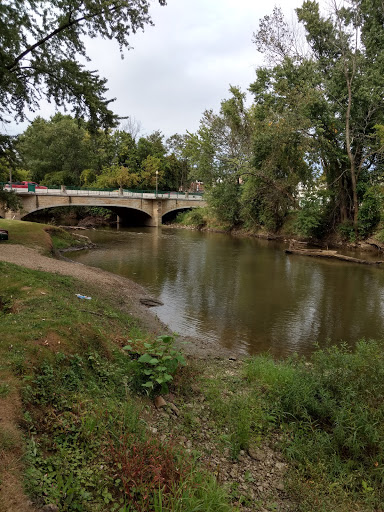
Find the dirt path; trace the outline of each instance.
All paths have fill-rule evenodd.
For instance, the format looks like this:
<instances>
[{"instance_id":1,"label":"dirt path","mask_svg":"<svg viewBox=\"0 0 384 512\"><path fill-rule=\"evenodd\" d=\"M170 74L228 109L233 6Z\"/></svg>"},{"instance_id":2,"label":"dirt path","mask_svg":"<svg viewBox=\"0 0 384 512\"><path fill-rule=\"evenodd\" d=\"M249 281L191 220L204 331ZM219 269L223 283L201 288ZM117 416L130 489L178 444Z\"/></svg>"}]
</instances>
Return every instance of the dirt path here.
<instances>
[{"instance_id":1,"label":"dirt path","mask_svg":"<svg viewBox=\"0 0 384 512\"><path fill-rule=\"evenodd\" d=\"M3 386L7 386L9 390L9 394L0 397L0 432L1 438L0 461L0 512L33 512L36 510L25 494L22 484L23 460L23 440L22 433L19 427L22 415L21 401L17 385L17 381L10 375L5 372L0 372L0 378Z\"/></svg>"}]
</instances>

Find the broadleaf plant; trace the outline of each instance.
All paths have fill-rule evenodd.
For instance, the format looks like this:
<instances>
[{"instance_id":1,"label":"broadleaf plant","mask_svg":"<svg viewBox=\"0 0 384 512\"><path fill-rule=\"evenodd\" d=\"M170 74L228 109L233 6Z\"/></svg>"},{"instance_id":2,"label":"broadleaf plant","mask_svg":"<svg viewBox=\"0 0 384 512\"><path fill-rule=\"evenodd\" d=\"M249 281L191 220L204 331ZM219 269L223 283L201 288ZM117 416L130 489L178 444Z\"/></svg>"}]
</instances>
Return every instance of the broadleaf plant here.
<instances>
[{"instance_id":1,"label":"broadleaf plant","mask_svg":"<svg viewBox=\"0 0 384 512\"><path fill-rule=\"evenodd\" d=\"M146 342L142 344L146 350L137 360L139 371L144 381L141 386L149 393L155 394L156 392L167 393L169 389L168 385L173 379L178 367L186 364L184 356L177 350L174 347L175 338L172 336L164 335L157 337L153 342ZM132 346L133 342L136 346L140 340L135 340L135 342L131 341L123 349L131 353L138 353Z\"/></svg>"}]
</instances>

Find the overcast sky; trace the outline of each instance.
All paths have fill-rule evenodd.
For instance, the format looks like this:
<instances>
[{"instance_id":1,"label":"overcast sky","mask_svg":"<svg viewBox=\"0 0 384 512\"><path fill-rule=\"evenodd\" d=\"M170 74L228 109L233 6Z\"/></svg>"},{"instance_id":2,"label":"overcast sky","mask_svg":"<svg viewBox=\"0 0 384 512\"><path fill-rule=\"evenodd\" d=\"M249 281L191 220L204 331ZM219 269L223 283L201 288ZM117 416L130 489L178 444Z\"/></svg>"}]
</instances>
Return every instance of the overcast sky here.
<instances>
[{"instance_id":1,"label":"overcast sky","mask_svg":"<svg viewBox=\"0 0 384 512\"><path fill-rule=\"evenodd\" d=\"M131 37L132 50L126 51L122 61L116 42L93 40L89 46L89 55L92 60L88 68L99 70L100 75L108 78L109 96L118 98L112 105L113 111L122 116L131 116L141 123L143 135L159 129L166 135L196 131L203 111L209 108L218 111L221 100L227 98L229 85L238 85L245 91L255 77L255 68L262 63L262 56L258 54L252 40L252 33L257 30L259 19L272 12L274 3L256 0L168 0L167 6L161 8L154 0L152 4L152 17L155 25ZM289 20L293 14L294 8L302 5L302 0L282 0L278 3ZM47 118L54 113L54 109L43 103L39 114ZM20 133L27 125L13 125L8 128L8 133Z\"/></svg>"}]
</instances>

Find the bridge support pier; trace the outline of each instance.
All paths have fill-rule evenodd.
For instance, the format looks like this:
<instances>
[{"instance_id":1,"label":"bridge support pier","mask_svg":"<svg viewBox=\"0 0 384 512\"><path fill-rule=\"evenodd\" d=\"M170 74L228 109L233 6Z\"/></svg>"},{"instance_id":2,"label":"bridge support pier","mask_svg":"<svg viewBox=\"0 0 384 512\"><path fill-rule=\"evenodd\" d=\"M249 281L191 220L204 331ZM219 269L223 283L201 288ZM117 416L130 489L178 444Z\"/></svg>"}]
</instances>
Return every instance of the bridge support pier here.
<instances>
[{"instance_id":1,"label":"bridge support pier","mask_svg":"<svg viewBox=\"0 0 384 512\"><path fill-rule=\"evenodd\" d=\"M154 200L156 201L152 201L152 215L151 219L148 221L148 226L153 227L157 227L161 226L162 222L162 201L160 200Z\"/></svg>"}]
</instances>

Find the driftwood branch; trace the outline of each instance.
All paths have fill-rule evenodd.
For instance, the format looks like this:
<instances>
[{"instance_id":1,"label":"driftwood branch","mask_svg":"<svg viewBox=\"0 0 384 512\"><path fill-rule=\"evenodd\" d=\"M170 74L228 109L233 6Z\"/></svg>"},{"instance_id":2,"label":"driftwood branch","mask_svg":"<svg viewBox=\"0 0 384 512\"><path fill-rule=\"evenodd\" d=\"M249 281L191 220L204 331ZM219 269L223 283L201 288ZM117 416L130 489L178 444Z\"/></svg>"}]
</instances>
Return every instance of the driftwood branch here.
<instances>
[{"instance_id":1,"label":"driftwood branch","mask_svg":"<svg viewBox=\"0 0 384 512\"><path fill-rule=\"evenodd\" d=\"M286 254L290 254L303 255L313 257L317 257L331 259L335 259L348 262L369 265L381 265L384 261L375 261L365 260L344 255L336 253L338 251L328 250L323 250L301 249L295 249L292 248L284 250Z\"/></svg>"}]
</instances>

